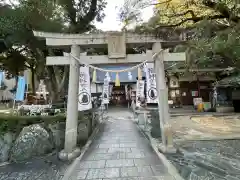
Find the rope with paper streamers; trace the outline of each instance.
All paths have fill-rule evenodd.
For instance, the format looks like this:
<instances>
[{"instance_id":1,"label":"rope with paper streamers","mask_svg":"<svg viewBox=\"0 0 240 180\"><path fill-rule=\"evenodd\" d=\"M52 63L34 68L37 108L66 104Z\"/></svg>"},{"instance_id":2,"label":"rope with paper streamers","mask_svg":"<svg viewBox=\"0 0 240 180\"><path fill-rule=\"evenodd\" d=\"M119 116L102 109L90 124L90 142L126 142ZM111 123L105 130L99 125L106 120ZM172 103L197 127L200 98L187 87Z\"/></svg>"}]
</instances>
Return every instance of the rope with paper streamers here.
<instances>
[{"instance_id":1,"label":"rope with paper streamers","mask_svg":"<svg viewBox=\"0 0 240 180\"><path fill-rule=\"evenodd\" d=\"M136 69L134 68L138 68L142 66L150 60L146 60L139 64L129 68L120 70L112 70L100 68L89 64L84 62L80 61L80 59L74 56L70 53L71 56L75 59L79 61L85 65L89 66L90 68L105 72L119 73L123 72L127 72Z\"/></svg>"},{"instance_id":2,"label":"rope with paper streamers","mask_svg":"<svg viewBox=\"0 0 240 180\"><path fill-rule=\"evenodd\" d=\"M133 70L137 68L138 68L138 79L141 80L142 80L142 72L140 67L141 67L150 60L146 60L141 63L129 68L124 69L120 70L110 70L97 67L82 61L78 58L72 54L70 52L71 57L72 57L85 65L93 69L94 69L93 74L92 82L96 82L96 70L100 70L99 71L110 73L108 72L116 73L115 86L120 86L119 73L124 72L128 72ZM156 53L151 57L154 59L163 51L165 50L161 49L158 53Z\"/></svg>"}]
</instances>

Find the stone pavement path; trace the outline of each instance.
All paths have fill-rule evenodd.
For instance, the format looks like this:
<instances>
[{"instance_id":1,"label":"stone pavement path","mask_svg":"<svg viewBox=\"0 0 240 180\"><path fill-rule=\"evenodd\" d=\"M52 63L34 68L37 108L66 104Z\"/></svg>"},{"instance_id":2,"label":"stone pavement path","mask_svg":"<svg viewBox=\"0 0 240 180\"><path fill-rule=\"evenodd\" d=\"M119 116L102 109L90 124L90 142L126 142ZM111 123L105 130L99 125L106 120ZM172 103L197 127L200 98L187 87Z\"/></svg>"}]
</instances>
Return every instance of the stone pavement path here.
<instances>
[{"instance_id":1,"label":"stone pavement path","mask_svg":"<svg viewBox=\"0 0 240 180\"><path fill-rule=\"evenodd\" d=\"M106 179L117 180L175 180L168 172L166 168L150 146L146 138L139 131L136 125L132 120L131 113L124 111L116 111L108 114L109 117L107 121L103 123L97 136L81 160L77 164L69 180L80 180L87 179L104 180Z\"/></svg>"}]
</instances>

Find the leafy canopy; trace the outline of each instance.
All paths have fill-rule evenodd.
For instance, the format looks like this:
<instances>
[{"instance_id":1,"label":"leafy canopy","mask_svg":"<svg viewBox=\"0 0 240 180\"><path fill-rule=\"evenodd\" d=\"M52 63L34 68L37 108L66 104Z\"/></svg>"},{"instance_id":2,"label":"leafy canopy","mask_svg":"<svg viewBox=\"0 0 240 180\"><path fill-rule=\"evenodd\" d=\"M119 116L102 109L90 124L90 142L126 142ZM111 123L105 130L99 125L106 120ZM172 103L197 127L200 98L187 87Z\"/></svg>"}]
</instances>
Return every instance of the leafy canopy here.
<instances>
[{"instance_id":1,"label":"leafy canopy","mask_svg":"<svg viewBox=\"0 0 240 180\"><path fill-rule=\"evenodd\" d=\"M50 50L45 46L45 42L34 37L33 30L49 32L83 33L94 29L93 20L100 21L104 18L103 10L106 5L106 0L61 0L57 1L47 0L17 0L17 4L0 4L0 39L4 40L8 46L6 50L1 55L0 59L4 66L4 68L10 70L12 74L17 74L19 70L23 69L27 66L33 70L38 79L44 76L48 76L50 79L50 86L56 93L60 90L66 79L64 75L68 73L68 69L56 67L45 67L45 58L50 52ZM51 51L52 52L56 53L56 51Z\"/></svg>"}]
</instances>

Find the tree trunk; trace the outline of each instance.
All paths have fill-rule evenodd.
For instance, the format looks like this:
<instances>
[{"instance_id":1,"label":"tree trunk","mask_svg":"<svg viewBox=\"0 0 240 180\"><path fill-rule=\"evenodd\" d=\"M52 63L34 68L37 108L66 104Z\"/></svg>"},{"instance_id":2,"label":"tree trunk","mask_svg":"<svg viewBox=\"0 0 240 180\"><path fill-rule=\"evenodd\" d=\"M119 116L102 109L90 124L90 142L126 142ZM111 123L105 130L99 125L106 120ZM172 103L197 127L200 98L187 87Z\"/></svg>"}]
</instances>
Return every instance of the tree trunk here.
<instances>
[{"instance_id":1,"label":"tree trunk","mask_svg":"<svg viewBox=\"0 0 240 180\"><path fill-rule=\"evenodd\" d=\"M61 99L61 95L64 94L64 88L63 88L66 83L67 79L68 72L69 68L66 66L63 71L63 75L60 75L59 70L57 67L47 67L48 77L49 75L49 80L47 84L47 87L50 93L51 98L53 102L60 101Z\"/></svg>"}]
</instances>

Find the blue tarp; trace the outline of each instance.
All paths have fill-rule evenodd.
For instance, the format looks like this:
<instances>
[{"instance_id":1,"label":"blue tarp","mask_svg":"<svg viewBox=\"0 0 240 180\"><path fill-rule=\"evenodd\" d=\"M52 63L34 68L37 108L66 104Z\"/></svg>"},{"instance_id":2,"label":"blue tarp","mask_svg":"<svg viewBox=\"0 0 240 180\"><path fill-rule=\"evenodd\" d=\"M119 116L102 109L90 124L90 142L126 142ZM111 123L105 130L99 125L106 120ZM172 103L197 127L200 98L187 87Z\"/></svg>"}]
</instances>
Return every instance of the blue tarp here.
<instances>
[{"instance_id":1,"label":"blue tarp","mask_svg":"<svg viewBox=\"0 0 240 180\"><path fill-rule=\"evenodd\" d=\"M19 76L18 78L17 89L15 99L17 101L22 101L24 100L24 96L26 83L25 77Z\"/></svg>"},{"instance_id":2,"label":"blue tarp","mask_svg":"<svg viewBox=\"0 0 240 180\"><path fill-rule=\"evenodd\" d=\"M2 71L0 71L0 85L1 87L4 77L4 72Z\"/></svg>"}]
</instances>

